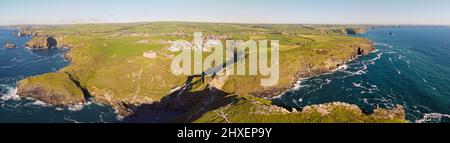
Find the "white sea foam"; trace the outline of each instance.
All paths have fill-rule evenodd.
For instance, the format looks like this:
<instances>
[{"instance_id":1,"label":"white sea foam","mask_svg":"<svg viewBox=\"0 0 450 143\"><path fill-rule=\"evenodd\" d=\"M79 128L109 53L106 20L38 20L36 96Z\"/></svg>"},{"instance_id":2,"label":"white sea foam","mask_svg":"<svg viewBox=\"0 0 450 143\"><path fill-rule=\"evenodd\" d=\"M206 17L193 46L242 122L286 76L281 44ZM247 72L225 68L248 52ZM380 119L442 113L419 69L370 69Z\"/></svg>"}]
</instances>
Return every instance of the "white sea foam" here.
<instances>
[{"instance_id":1,"label":"white sea foam","mask_svg":"<svg viewBox=\"0 0 450 143\"><path fill-rule=\"evenodd\" d=\"M123 120L125 117L118 114L118 111L113 112L116 114L116 120L120 121L124 121Z\"/></svg>"},{"instance_id":2,"label":"white sea foam","mask_svg":"<svg viewBox=\"0 0 450 143\"><path fill-rule=\"evenodd\" d=\"M2 86L8 90L6 94L0 97L1 100L20 100L20 98L17 94L17 88L15 88L3 85L0 85L1 86Z\"/></svg>"},{"instance_id":3,"label":"white sea foam","mask_svg":"<svg viewBox=\"0 0 450 143\"><path fill-rule=\"evenodd\" d=\"M400 74L401 74L401 71L400 70L396 68L397 73Z\"/></svg>"},{"instance_id":4,"label":"white sea foam","mask_svg":"<svg viewBox=\"0 0 450 143\"><path fill-rule=\"evenodd\" d=\"M400 53L398 59L401 60L404 58L406 58L402 55Z\"/></svg>"},{"instance_id":5,"label":"white sea foam","mask_svg":"<svg viewBox=\"0 0 450 143\"><path fill-rule=\"evenodd\" d=\"M39 100L35 100L33 103L30 104L40 106L46 107L51 105Z\"/></svg>"},{"instance_id":6,"label":"white sea foam","mask_svg":"<svg viewBox=\"0 0 450 143\"><path fill-rule=\"evenodd\" d=\"M428 83L428 81L424 78L421 79L426 83Z\"/></svg>"},{"instance_id":7,"label":"white sea foam","mask_svg":"<svg viewBox=\"0 0 450 143\"><path fill-rule=\"evenodd\" d=\"M361 75L366 73L366 71L368 68L366 64L363 64L363 68L353 73L355 75Z\"/></svg>"},{"instance_id":8,"label":"white sea foam","mask_svg":"<svg viewBox=\"0 0 450 143\"><path fill-rule=\"evenodd\" d=\"M375 46L380 46L389 47L391 45L384 43L374 43Z\"/></svg>"},{"instance_id":9,"label":"white sea foam","mask_svg":"<svg viewBox=\"0 0 450 143\"><path fill-rule=\"evenodd\" d=\"M83 109L84 107L84 105L82 104L78 104L71 106L67 108L68 110L73 111L79 111Z\"/></svg>"},{"instance_id":10,"label":"white sea foam","mask_svg":"<svg viewBox=\"0 0 450 143\"><path fill-rule=\"evenodd\" d=\"M298 107L302 107L300 106L298 101L294 99L292 99L292 102Z\"/></svg>"},{"instance_id":11,"label":"white sea foam","mask_svg":"<svg viewBox=\"0 0 450 143\"><path fill-rule=\"evenodd\" d=\"M397 54L397 52L388 50L385 52L383 53L387 54Z\"/></svg>"},{"instance_id":12,"label":"white sea foam","mask_svg":"<svg viewBox=\"0 0 450 143\"><path fill-rule=\"evenodd\" d=\"M331 79L327 78L326 80L325 78L325 82L324 85L331 83Z\"/></svg>"},{"instance_id":13,"label":"white sea foam","mask_svg":"<svg viewBox=\"0 0 450 143\"><path fill-rule=\"evenodd\" d=\"M364 103L369 104L370 104L367 98L363 98L361 99Z\"/></svg>"},{"instance_id":14,"label":"white sea foam","mask_svg":"<svg viewBox=\"0 0 450 143\"><path fill-rule=\"evenodd\" d=\"M9 61L14 62L17 60L17 57L15 57Z\"/></svg>"},{"instance_id":15,"label":"white sea foam","mask_svg":"<svg viewBox=\"0 0 450 143\"><path fill-rule=\"evenodd\" d=\"M305 87L305 85L301 83L304 82L302 81L309 79L307 78L302 78L298 80L293 84L294 86L294 87L290 89L283 92L277 96L272 97L269 99L276 99L280 98L288 92L293 91L299 90L303 87Z\"/></svg>"},{"instance_id":16,"label":"white sea foam","mask_svg":"<svg viewBox=\"0 0 450 143\"><path fill-rule=\"evenodd\" d=\"M298 90L302 87L304 87L302 84L302 82L306 79L301 78L303 79L298 80L294 85L294 89L293 87L292 90Z\"/></svg>"},{"instance_id":17,"label":"white sea foam","mask_svg":"<svg viewBox=\"0 0 450 143\"><path fill-rule=\"evenodd\" d=\"M381 56L384 54L382 53L378 53L376 58L375 58L370 61L375 61L381 59Z\"/></svg>"},{"instance_id":18,"label":"white sea foam","mask_svg":"<svg viewBox=\"0 0 450 143\"><path fill-rule=\"evenodd\" d=\"M339 70L345 70L349 68L350 67L346 64L340 66L336 69Z\"/></svg>"},{"instance_id":19,"label":"white sea foam","mask_svg":"<svg viewBox=\"0 0 450 143\"><path fill-rule=\"evenodd\" d=\"M367 82L363 84L364 83L358 83L352 82L353 86L354 87L359 88L364 90L359 93L363 94L367 93L371 94L377 91L379 91L378 86L376 85L371 84ZM364 86L365 85L367 86Z\"/></svg>"},{"instance_id":20,"label":"white sea foam","mask_svg":"<svg viewBox=\"0 0 450 143\"><path fill-rule=\"evenodd\" d=\"M366 88L362 86L362 83L356 83L352 82L353 86L359 88L364 88L364 89Z\"/></svg>"},{"instance_id":21,"label":"white sea foam","mask_svg":"<svg viewBox=\"0 0 450 143\"><path fill-rule=\"evenodd\" d=\"M70 111L79 111L83 109L84 107L92 104L92 102L88 101L90 102L76 104L76 105L69 106L67 109Z\"/></svg>"},{"instance_id":22,"label":"white sea foam","mask_svg":"<svg viewBox=\"0 0 450 143\"><path fill-rule=\"evenodd\" d=\"M2 69L13 68L15 66L4 66L0 67L0 69Z\"/></svg>"},{"instance_id":23,"label":"white sea foam","mask_svg":"<svg viewBox=\"0 0 450 143\"><path fill-rule=\"evenodd\" d=\"M419 123L423 123L436 122L440 122L443 120L441 119L447 118L445 119L450 119L450 115L446 114L438 113L427 113L426 115L425 113L423 118L416 121L414 122Z\"/></svg>"},{"instance_id":24,"label":"white sea foam","mask_svg":"<svg viewBox=\"0 0 450 143\"><path fill-rule=\"evenodd\" d=\"M364 62L365 63L367 63L371 65L375 64L375 60L376 61L382 58L383 53L377 53L375 58L369 60Z\"/></svg>"},{"instance_id":25,"label":"white sea foam","mask_svg":"<svg viewBox=\"0 0 450 143\"><path fill-rule=\"evenodd\" d=\"M83 123L78 121L77 121L74 119L69 118L71 117L64 117L64 120L75 123Z\"/></svg>"}]
</instances>

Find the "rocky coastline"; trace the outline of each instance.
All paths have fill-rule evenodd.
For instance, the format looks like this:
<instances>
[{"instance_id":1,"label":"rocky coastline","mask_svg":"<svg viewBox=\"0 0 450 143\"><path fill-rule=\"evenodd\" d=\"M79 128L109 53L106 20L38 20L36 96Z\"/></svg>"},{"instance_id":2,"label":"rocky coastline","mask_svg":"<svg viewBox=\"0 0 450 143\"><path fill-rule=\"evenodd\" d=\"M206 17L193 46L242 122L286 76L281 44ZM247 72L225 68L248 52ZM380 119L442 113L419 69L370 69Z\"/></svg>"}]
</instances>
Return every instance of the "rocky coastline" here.
<instances>
[{"instance_id":1,"label":"rocky coastline","mask_svg":"<svg viewBox=\"0 0 450 143\"><path fill-rule=\"evenodd\" d=\"M16 45L12 43L6 43L2 46L5 48L10 48L8 49L16 48Z\"/></svg>"},{"instance_id":2,"label":"rocky coastline","mask_svg":"<svg viewBox=\"0 0 450 143\"><path fill-rule=\"evenodd\" d=\"M37 50L53 48L59 47L57 39L61 39L60 38L56 38L52 36L35 36L28 42L27 42L25 46L33 50Z\"/></svg>"},{"instance_id":3,"label":"rocky coastline","mask_svg":"<svg viewBox=\"0 0 450 143\"><path fill-rule=\"evenodd\" d=\"M109 105L116 110L118 115L125 117L130 116L144 105L153 105L151 106L145 106L152 108L163 108L167 110L178 109L177 107L182 107L195 108L194 103L203 102L208 103L205 107L211 106L223 100L221 96L204 98L204 97L188 98L199 102L184 101L181 103L179 98L171 98L171 94L178 94L178 92L173 92L168 95L159 101L148 100L144 98L140 99L135 98L128 100L128 98L119 98L108 95L107 91L101 93L97 93L95 87L91 87L82 84L80 80L66 72L66 74L60 74L49 73L44 76L39 76L28 78L18 82L17 91L18 89L18 95L23 98L32 98L57 106L68 106L75 105L86 102L90 100ZM344 60L333 60L328 62L326 66L311 67L311 69L298 71L295 77L292 77L291 84L290 86L265 90L259 93L251 94L257 98L261 98L266 99L278 96L287 90L293 88L299 79L305 78L331 72L337 68L361 56L367 55L376 49L371 42L350 46L345 48L351 48L354 52ZM52 36L36 35L25 45L33 50L47 49L54 47L60 47L61 43L65 43L63 36ZM35 79L38 78L46 78L50 77L57 82L54 83L42 82L46 79ZM72 59L69 52L66 56L67 59ZM213 91L211 91L204 91L209 93ZM204 93L196 93L200 95ZM271 106L278 107L272 104Z\"/></svg>"},{"instance_id":4,"label":"rocky coastline","mask_svg":"<svg viewBox=\"0 0 450 143\"><path fill-rule=\"evenodd\" d=\"M345 60L332 61L326 66L318 67L314 68L312 67L311 69L298 71L297 75L295 76L291 82L290 86L289 86L282 88L276 88L265 90L264 92L260 92L253 94L257 97L258 97L266 99L270 99L276 97L278 97L288 90L294 88L299 80L327 73L331 73L337 69L341 66L358 58L359 57L368 55L374 51L376 50L373 44L373 42L369 42L363 44L359 46L351 46L353 47L350 47L355 49L353 54Z\"/></svg>"},{"instance_id":5,"label":"rocky coastline","mask_svg":"<svg viewBox=\"0 0 450 143\"><path fill-rule=\"evenodd\" d=\"M29 98L29 97L57 106L68 106L75 105L81 103L88 102L84 97L88 95L83 95L82 88L76 85L75 79L71 79L72 83L72 85L67 85L76 89L76 92L71 91L71 96L63 96L61 92L57 92L59 89L55 89L49 86L27 86L27 80L22 81L18 83L18 95L24 98ZM264 90L264 92L259 93L255 93L254 96L261 98L268 99L279 96L286 91L295 87L295 85L299 79L307 78L318 75L331 72L340 66L345 64L361 56L367 55L374 51L375 49L372 44L373 43L369 43L363 47L352 47L356 49L355 50L354 54L344 61L337 61L332 64L328 67L323 67L305 71L300 71L295 78L293 78L291 86L284 88L280 88L269 90ZM140 102L122 101L111 98L100 96L96 96L95 97L96 93L83 93L85 94L89 94L95 102L106 104L112 106L117 112L119 116L125 117L131 115L133 112L132 108L136 108L143 104L152 104L147 102ZM49 47L42 44L46 44L44 39L48 37L38 37L31 40L28 44L32 44L35 45L36 49L45 49ZM171 101L170 99L166 99L164 104L179 104L175 101ZM194 104L187 101L181 104ZM157 107L153 106L152 108L164 108L160 106ZM69 77L65 77L62 80L70 79ZM67 59L70 59L70 56L65 55ZM42 87L48 87L47 89ZM60 89L62 91L64 89Z\"/></svg>"}]
</instances>

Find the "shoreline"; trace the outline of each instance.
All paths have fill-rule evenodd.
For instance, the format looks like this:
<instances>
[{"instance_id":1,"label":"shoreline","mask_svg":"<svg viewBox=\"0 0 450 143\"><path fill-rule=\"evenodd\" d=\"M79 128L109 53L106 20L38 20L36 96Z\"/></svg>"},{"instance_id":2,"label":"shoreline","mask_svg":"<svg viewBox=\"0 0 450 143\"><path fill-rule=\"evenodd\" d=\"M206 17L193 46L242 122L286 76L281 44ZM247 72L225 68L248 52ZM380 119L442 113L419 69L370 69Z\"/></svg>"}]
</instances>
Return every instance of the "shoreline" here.
<instances>
[{"instance_id":1,"label":"shoreline","mask_svg":"<svg viewBox=\"0 0 450 143\"><path fill-rule=\"evenodd\" d=\"M291 90L297 86L302 79L306 79L325 74L329 74L334 72L338 69L343 67L348 63L362 56L367 55L371 53L375 50L373 46L373 42L364 40L354 45L349 43L343 47L336 45L336 48L352 48L348 50L342 55L336 59L332 59L324 65L316 65L312 66L310 70L306 71L302 71L296 72L297 76L291 77L294 79L291 83L287 88L278 88L278 90L271 90L263 91L263 94L271 94L277 96L272 96L272 98L284 95L287 91ZM104 104L115 110L116 115L126 117L135 113L129 111L138 108L141 106L134 107L129 105L133 105L126 100L109 97L105 96L100 93L96 93L95 89L94 91L89 91L92 95L92 102ZM57 73L66 68L73 65L72 58L70 57L73 50L69 50L68 52L64 54L64 58L70 62L69 65L55 72L50 72L46 74ZM31 93L37 89L29 88L34 84L32 83L24 82L22 89L26 94ZM49 96L53 96L51 92L50 94L34 96L36 97L45 99ZM68 90L60 87L55 88L51 86L48 88L51 90ZM263 100L269 99L254 95L255 99L251 99L252 101L259 98ZM62 75L56 75L59 77L54 77L52 78L60 79ZM278 107L283 108L283 107L276 105L271 104L270 106ZM74 47L66 46L67 49L71 49ZM163 110L172 111L168 108ZM191 110L191 108L186 108L187 111ZM288 85L288 81L285 81L286 85ZM53 103L57 103L59 101L54 101ZM204 105L209 108L210 105ZM46 91L47 89L41 89ZM169 95L167 95L162 98L164 98ZM168 101L169 104L172 101ZM182 101L187 103L188 101ZM222 100L217 102L223 102ZM52 101L48 102L52 103ZM279 94L272 94L277 93Z\"/></svg>"},{"instance_id":2,"label":"shoreline","mask_svg":"<svg viewBox=\"0 0 450 143\"><path fill-rule=\"evenodd\" d=\"M355 54L354 57L348 60L342 64L342 65L335 68L322 73L321 73L307 77L300 77L300 74L296 76L298 80L296 80L292 83L290 87L284 90L282 90L281 93L275 96L271 97L265 97L255 96L256 98L260 98L268 100L273 100L271 99L279 98L285 94L285 93L294 89L297 88L299 81L319 76L334 73L335 71L348 63L353 61L357 59L362 56L365 56L372 53L372 52L377 50L374 48L374 44L373 42L369 40L370 44L370 49L372 50L367 53L369 54L360 54L362 55ZM133 110L122 106L129 106L127 102L118 100L110 101L103 99L103 97L94 97L92 101L93 102L100 104L106 104L115 110L116 114L119 116L127 116L131 114L129 113L133 113L127 110ZM71 56L70 58L71 47L66 45L67 46L61 47L56 47L54 48L59 48L68 49L69 51L64 54L64 59L68 61L69 61L69 65L54 72L47 72L50 73L55 73L59 72L65 68L70 66L72 65ZM24 46L27 48L34 51L39 50L49 50L47 49L37 49L29 48L28 46ZM18 89L18 85L19 81L17 81L16 84L16 90ZM78 104L73 104L75 105L63 105L65 106L72 107L70 106L75 106ZM32 40L32 38L35 36L31 36L31 38L27 43ZM279 107L284 108L284 107L277 105L273 105ZM269 92L265 93L262 94L272 94ZM42 101L38 99L34 100L40 101ZM86 102L84 102L80 104L84 104ZM281 91L274 91L276 92L280 92ZM27 78L25 79L30 78L30 77L26 77ZM35 75L37 76L41 76L39 75ZM358 50L360 49L359 47ZM32 76L31 77L36 77ZM158 109L160 108L155 108Z\"/></svg>"},{"instance_id":3,"label":"shoreline","mask_svg":"<svg viewBox=\"0 0 450 143\"><path fill-rule=\"evenodd\" d=\"M299 90L297 89L301 88L301 81L304 80L310 79L315 77L319 77L319 76L332 74L339 70L340 69L344 68L344 69L348 66L347 64L359 59L360 57L367 56L374 53L378 52L378 49L376 49L372 51L368 54L366 55L361 55L344 63L344 64L336 68L331 70L328 72L322 73L308 77L303 77L297 78L299 79L294 82L293 81L292 87L285 91L279 95L273 97L269 97L266 99L270 100L277 99L277 98L281 98L287 92L294 90ZM372 45L373 46L375 46L374 42Z\"/></svg>"}]
</instances>

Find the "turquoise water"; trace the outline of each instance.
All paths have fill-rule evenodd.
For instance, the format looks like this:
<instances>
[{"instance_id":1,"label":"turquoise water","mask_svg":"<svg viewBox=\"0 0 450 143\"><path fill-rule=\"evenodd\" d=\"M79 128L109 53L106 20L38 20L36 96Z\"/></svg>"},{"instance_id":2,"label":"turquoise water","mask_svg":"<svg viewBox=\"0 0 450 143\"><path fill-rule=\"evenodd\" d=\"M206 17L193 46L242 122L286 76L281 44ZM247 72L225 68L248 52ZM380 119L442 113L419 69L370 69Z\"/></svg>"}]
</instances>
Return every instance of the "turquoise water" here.
<instances>
[{"instance_id":1,"label":"turquoise water","mask_svg":"<svg viewBox=\"0 0 450 143\"><path fill-rule=\"evenodd\" d=\"M339 101L358 105L364 111L368 113L372 112L375 107L390 108L396 105L401 105L405 107L407 118L410 122L450 122L450 28L433 28L417 27L415 28L393 28L373 29L366 33L357 36L368 38L374 42L377 50L368 56L362 57L341 67L334 72L306 79L300 80L297 87L289 91L280 97L273 100L275 104L289 108L301 108L308 105ZM392 31L392 35L388 34Z\"/></svg>"},{"instance_id":2,"label":"turquoise water","mask_svg":"<svg viewBox=\"0 0 450 143\"><path fill-rule=\"evenodd\" d=\"M68 65L70 63L64 59L64 54L69 50L64 48L46 50L32 51L23 46L26 42L30 40L30 37L16 37L14 34L14 30L8 29L0 29L0 105L0 122L69 122L112 122L117 121L117 117L113 110L106 106L89 102L82 105L70 107L53 107L38 101L21 99L16 94L16 82L29 76L39 75L45 73L56 71ZM3 44L7 42L14 43L18 48L11 49L3 48Z\"/></svg>"}]
</instances>

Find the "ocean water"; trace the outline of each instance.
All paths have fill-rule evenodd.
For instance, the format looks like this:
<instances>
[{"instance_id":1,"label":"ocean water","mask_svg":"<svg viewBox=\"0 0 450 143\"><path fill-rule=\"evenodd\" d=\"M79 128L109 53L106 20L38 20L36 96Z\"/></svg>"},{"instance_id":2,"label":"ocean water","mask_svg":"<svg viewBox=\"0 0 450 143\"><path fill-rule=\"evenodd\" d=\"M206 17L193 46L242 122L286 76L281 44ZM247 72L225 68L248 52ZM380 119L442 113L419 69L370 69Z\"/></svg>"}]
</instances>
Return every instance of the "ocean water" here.
<instances>
[{"instance_id":1,"label":"ocean water","mask_svg":"<svg viewBox=\"0 0 450 143\"><path fill-rule=\"evenodd\" d=\"M407 118L410 122L450 122L450 28L385 28L383 29L373 29L366 33L357 36L368 38L375 42L377 50L371 54L360 58L341 67L334 72L300 80L295 88L288 91L283 95L273 100L275 104L288 108L301 108L308 105L339 101L358 105L366 112L372 112L375 107L390 108L400 104L406 108ZM5 42L10 42L16 44L18 48L12 49L0 48L0 122L89 122L117 122L121 121L110 107L90 102L85 104L72 107L54 107L32 99L20 99L16 94L16 82L27 77L59 70L70 63L63 58L68 49L57 49L33 51L22 46L31 38L27 37L14 37L14 30L6 29L0 29L0 43L2 47ZM124 121L126 122L161 122L166 112L154 111L142 117ZM394 33L391 37L388 32Z\"/></svg>"},{"instance_id":2,"label":"ocean water","mask_svg":"<svg viewBox=\"0 0 450 143\"><path fill-rule=\"evenodd\" d=\"M29 76L39 75L45 73L56 71L68 65L70 63L64 59L64 55L69 49L60 48L56 49L32 51L23 46L26 42L30 40L30 37L16 37L14 34L14 30L8 29L0 29L0 105L0 122L62 122L113 122L118 121L118 118L114 112L114 110L106 106L90 102L85 104L71 107L54 107L32 99L20 99L16 94L16 82ZM11 49L3 48L3 44L7 42L13 43L18 47Z\"/></svg>"},{"instance_id":3,"label":"ocean water","mask_svg":"<svg viewBox=\"0 0 450 143\"><path fill-rule=\"evenodd\" d=\"M406 113L406 117L410 122L423 123L450 122L450 28L438 27L417 27L413 28L391 28L373 29L364 34L355 35L368 38L374 42L377 50L367 56L359 58L341 67L334 72L300 80L295 88L288 91L279 97L272 100L276 104L288 108L301 108L308 105L325 103L330 102L344 102L358 105L364 112L371 113L376 107L385 108L390 108L400 105L404 106ZM388 34L392 31L392 35Z\"/></svg>"}]
</instances>

